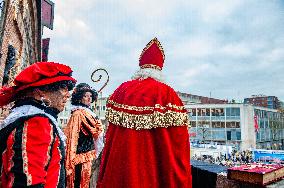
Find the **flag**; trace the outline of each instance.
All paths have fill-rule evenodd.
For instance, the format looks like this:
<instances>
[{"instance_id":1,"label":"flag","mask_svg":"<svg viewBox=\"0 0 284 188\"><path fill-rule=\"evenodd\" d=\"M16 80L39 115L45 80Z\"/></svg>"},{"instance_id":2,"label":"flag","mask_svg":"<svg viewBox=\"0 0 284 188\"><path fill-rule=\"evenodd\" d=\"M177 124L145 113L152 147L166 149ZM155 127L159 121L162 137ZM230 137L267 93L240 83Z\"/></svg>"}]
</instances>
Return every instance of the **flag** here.
<instances>
[{"instance_id":1,"label":"flag","mask_svg":"<svg viewBox=\"0 0 284 188\"><path fill-rule=\"evenodd\" d=\"M255 132L258 132L259 128L258 122L257 118L258 119L256 115L254 115L254 122Z\"/></svg>"},{"instance_id":2,"label":"flag","mask_svg":"<svg viewBox=\"0 0 284 188\"><path fill-rule=\"evenodd\" d=\"M196 132L190 132L189 135L191 137L196 137Z\"/></svg>"},{"instance_id":3,"label":"flag","mask_svg":"<svg viewBox=\"0 0 284 188\"><path fill-rule=\"evenodd\" d=\"M54 3L50 0L42 0L41 3L41 17L42 25L47 27L48 28L52 30L53 28L54 12Z\"/></svg>"}]
</instances>

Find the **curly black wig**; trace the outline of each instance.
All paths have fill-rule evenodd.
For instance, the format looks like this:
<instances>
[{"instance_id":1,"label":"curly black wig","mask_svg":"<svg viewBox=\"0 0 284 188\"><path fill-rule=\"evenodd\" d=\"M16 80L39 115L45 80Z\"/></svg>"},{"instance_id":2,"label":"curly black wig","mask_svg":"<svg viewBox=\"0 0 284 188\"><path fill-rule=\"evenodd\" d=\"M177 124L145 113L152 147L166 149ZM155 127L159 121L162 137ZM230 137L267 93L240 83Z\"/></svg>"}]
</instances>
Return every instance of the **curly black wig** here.
<instances>
[{"instance_id":1,"label":"curly black wig","mask_svg":"<svg viewBox=\"0 0 284 188\"><path fill-rule=\"evenodd\" d=\"M75 83L73 81L67 80L62 80L64 81L60 81L46 85L42 86L28 88L22 91L21 91L15 95L15 97L16 101L25 98L26 94L35 90L36 89L38 89L44 91L56 91L62 88L68 88L69 91L73 89L75 87Z\"/></svg>"},{"instance_id":2,"label":"curly black wig","mask_svg":"<svg viewBox=\"0 0 284 188\"><path fill-rule=\"evenodd\" d=\"M75 83L69 80L67 81L61 81L57 82L44 86L38 87L38 89L45 91L55 91L60 89L61 88L68 88L69 91L73 89L75 87Z\"/></svg>"},{"instance_id":3,"label":"curly black wig","mask_svg":"<svg viewBox=\"0 0 284 188\"><path fill-rule=\"evenodd\" d=\"M74 90L71 97L71 104L73 105L77 105L81 104L81 101L84 96L86 92L88 92L92 93L92 103L97 100L98 94L96 90L91 88L88 84L84 83L81 83L77 85Z\"/></svg>"}]
</instances>

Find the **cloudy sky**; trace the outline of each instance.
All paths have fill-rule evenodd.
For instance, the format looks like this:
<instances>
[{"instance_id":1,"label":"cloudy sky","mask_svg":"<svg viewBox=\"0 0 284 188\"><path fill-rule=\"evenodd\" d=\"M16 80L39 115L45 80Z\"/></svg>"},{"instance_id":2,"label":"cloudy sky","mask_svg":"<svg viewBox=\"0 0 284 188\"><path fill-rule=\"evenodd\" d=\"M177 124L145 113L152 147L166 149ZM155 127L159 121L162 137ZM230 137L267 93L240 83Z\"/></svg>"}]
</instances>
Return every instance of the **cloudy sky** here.
<instances>
[{"instance_id":1,"label":"cloudy sky","mask_svg":"<svg viewBox=\"0 0 284 188\"><path fill-rule=\"evenodd\" d=\"M44 37L51 37L49 60L67 64L73 68L75 77L81 82L87 82L96 88L100 88L99 84L93 84L90 80L91 72L97 68L106 68L110 75L110 83L103 92L104 96L110 94L123 82L130 79L131 75L138 69L138 60L142 49L153 37L157 37L161 42L165 51L166 58L164 69L168 84L178 91L205 96L211 96L215 98L241 100L254 94L275 95L284 101L284 5L283 0L156 0L53 0L55 7L54 30L44 29Z\"/></svg>"}]
</instances>

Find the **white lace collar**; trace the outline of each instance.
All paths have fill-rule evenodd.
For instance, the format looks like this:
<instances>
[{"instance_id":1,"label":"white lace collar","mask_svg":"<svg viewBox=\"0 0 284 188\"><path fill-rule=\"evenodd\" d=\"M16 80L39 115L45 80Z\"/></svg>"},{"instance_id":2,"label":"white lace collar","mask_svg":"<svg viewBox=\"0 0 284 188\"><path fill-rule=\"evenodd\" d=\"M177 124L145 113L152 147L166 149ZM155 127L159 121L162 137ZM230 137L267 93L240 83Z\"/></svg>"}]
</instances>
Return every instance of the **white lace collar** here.
<instances>
[{"instance_id":1,"label":"white lace collar","mask_svg":"<svg viewBox=\"0 0 284 188\"><path fill-rule=\"evenodd\" d=\"M71 108L71 112L72 112L78 109L82 109L86 111L93 116L93 118L97 119L98 117L92 110L86 107L78 105L72 105Z\"/></svg>"}]
</instances>

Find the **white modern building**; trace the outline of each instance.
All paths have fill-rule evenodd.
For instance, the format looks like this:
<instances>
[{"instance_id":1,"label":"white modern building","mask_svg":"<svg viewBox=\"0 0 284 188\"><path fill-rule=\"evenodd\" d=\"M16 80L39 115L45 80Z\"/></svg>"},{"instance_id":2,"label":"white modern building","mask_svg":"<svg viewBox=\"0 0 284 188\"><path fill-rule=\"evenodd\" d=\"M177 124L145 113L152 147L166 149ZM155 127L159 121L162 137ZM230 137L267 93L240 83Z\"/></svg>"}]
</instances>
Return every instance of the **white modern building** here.
<instances>
[{"instance_id":1,"label":"white modern building","mask_svg":"<svg viewBox=\"0 0 284 188\"><path fill-rule=\"evenodd\" d=\"M186 107L189 113L191 128L190 127L191 143L213 143L231 146L238 150L255 149L253 148L262 149L283 149L284 135L284 116L276 110L262 107L255 106L248 104L187 104Z\"/></svg>"},{"instance_id":2,"label":"white modern building","mask_svg":"<svg viewBox=\"0 0 284 188\"><path fill-rule=\"evenodd\" d=\"M105 120L106 105L107 103L108 97L102 97L98 99L97 102L92 105L92 108L93 110L101 120Z\"/></svg>"}]
</instances>

